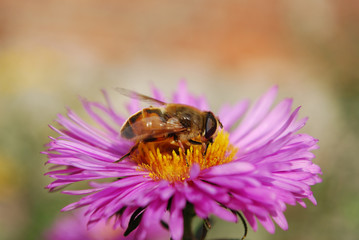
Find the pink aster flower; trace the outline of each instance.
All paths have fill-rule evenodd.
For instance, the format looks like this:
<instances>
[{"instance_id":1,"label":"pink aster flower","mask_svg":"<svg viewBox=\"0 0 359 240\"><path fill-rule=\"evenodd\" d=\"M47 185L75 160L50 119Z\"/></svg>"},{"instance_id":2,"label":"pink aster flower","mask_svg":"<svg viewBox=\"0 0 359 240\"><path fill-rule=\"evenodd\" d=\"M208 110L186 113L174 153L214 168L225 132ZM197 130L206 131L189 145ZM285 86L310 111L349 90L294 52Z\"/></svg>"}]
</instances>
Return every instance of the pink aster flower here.
<instances>
[{"instance_id":1,"label":"pink aster flower","mask_svg":"<svg viewBox=\"0 0 359 240\"><path fill-rule=\"evenodd\" d=\"M89 124L69 109L66 117L59 114L57 121L62 127L58 129L51 126L60 136L51 140L45 153L49 158L48 163L64 168L51 170L46 174L55 179L48 187L52 191L73 183L88 180L102 179L101 183L91 181L89 189L62 192L74 195L86 195L76 202L64 207L63 212L87 205L88 224L90 225L115 216L114 225L126 229L125 236L136 228L136 239L146 239L154 223L160 223L169 230L172 239L192 238L189 221L195 215L205 220L214 215L231 222L237 222L241 211L252 228L257 230L257 219L269 233L274 233L275 229L274 221L280 228L287 230L288 226L284 213L287 204L292 205L298 203L305 207L304 199L308 199L316 205L310 186L320 182L321 169L311 161L315 157L311 151L318 148L316 139L309 135L296 132L306 124L307 118L298 119L299 107L292 111L292 99L285 99L272 108L277 92L277 87L273 87L266 93L250 108L248 100L241 101L234 105L224 105L219 112L218 116L224 127L203 155L202 146L193 145L184 153L176 151L164 151L164 147L147 144L140 145L137 153L119 162L117 160L126 154L134 144L120 137L120 128L128 117L140 109L137 100L132 100L128 106L129 115L122 115L117 113L105 92L106 105L82 99L83 106L95 123ZM181 82L173 97L169 102L186 104L202 110L208 110L206 98L193 96L187 89L185 82ZM153 98L165 101L160 91L153 88Z\"/></svg>"}]
</instances>

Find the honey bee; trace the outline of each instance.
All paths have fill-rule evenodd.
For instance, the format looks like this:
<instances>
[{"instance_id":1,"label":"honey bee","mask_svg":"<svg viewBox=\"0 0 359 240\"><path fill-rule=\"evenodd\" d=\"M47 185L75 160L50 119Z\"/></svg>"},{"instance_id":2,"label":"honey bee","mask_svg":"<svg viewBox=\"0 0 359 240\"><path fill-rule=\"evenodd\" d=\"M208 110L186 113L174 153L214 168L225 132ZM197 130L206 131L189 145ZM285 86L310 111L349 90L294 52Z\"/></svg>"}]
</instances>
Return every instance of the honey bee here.
<instances>
[{"instance_id":1,"label":"honey bee","mask_svg":"<svg viewBox=\"0 0 359 240\"><path fill-rule=\"evenodd\" d=\"M149 107L141 110L129 117L123 125L120 131L121 137L135 142L135 144L130 151L117 161L121 161L135 151L140 143L153 142L168 142L176 144L185 152L185 148L184 145L189 146L192 144L198 145L202 145L205 152L209 143L212 143L222 125L218 118L211 111L202 111L189 105L173 103L166 103L161 101L138 93L133 91L121 88L116 88L121 94L157 105L159 107Z\"/></svg>"}]
</instances>

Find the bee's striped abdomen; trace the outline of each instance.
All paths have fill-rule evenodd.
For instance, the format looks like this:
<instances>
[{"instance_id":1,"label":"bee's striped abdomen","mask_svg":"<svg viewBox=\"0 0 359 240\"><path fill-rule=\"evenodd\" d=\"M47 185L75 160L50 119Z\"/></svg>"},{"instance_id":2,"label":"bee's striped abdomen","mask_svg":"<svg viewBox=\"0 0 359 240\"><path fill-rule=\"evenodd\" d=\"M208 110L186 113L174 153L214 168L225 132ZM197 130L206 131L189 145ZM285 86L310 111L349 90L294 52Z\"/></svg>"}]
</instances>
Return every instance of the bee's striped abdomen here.
<instances>
[{"instance_id":1,"label":"bee's striped abdomen","mask_svg":"<svg viewBox=\"0 0 359 240\"><path fill-rule=\"evenodd\" d=\"M143 135L148 134L152 127L159 127L155 125L157 125L160 123L165 123L167 119L166 118L162 112L163 111L159 108L146 108L141 111L138 112L133 115L126 121L121 130L121 136L127 139L134 139L135 137ZM152 124L147 124L150 123Z\"/></svg>"}]
</instances>

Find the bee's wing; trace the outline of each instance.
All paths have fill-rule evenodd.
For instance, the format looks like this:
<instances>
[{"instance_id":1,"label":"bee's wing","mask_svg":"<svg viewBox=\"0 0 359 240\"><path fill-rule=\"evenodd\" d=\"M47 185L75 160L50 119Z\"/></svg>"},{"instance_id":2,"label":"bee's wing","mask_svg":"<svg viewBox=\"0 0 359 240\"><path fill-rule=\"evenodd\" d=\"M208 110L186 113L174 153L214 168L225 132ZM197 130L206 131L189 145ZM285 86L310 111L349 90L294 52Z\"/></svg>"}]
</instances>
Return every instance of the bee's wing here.
<instances>
[{"instance_id":1,"label":"bee's wing","mask_svg":"<svg viewBox=\"0 0 359 240\"><path fill-rule=\"evenodd\" d=\"M125 124L121 130L121 135L126 138L135 141L144 141L148 140L155 141L163 140L172 135L181 132L188 130L178 121L178 119L173 117L168 119L166 122L161 121L158 117L149 117L146 121L151 122L151 126L145 128L142 121L134 122L130 124ZM136 134L134 133L136 130Z\"/></svg>"},{"instance_id":2,"label":"bee's wing","mask_svg":"<svg viewBox=\"0 0 359 240\"><path fill-rule=\"evenodd\" d=\"M148 96L138 93L134 91L123 88L119 88L119 87L115 89L123 95L128 97L137 99L143 101L158 105L166 105L166 103Z\"/></svg>"}]
</instances>

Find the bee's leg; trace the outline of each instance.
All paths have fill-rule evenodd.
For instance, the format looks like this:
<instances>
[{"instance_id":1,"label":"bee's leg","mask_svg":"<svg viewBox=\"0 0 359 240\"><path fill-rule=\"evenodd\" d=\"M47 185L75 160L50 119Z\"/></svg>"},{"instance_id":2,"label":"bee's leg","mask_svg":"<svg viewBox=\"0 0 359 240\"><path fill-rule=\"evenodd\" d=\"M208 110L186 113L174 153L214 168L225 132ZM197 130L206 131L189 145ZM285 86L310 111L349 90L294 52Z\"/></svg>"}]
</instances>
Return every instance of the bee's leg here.
<instances>
[{"instance_id":1,"label":"bee's leg","mask_svg":"<svg viewBox=\"0 0 359 240\"><path fill-rule=\"evenodd\" d=\"M205 156L206 155L209 143L208 141L207 143L203 143L203 150L204 148L203 156Z\"/></svg>"},{"instance_id":2,"label":"bee's leg","mask_svg":"<svg viewBox=\"0 0 359 240\"><path fill-rule=\"evenodd\" d=\"M183 145L181 140L177 138L179 137L176 135L171 136L173 137L174 141L178 144L181 149L183 154L184 154L187 167L188 165L189 167L189 165L186 155L186 151Z\"/></svg>"},{"instance_id":3,"label":"bee's leg","mask_svg":"<svg viewBox=\"0 0 359 240\"><path fill-rule=\"evenodd\" d=\"M132 146L129 152L128 152L119 159L114 162L117 163L121 161L132 154L137 148L139 144L140 143L136 143L133 147Z\"/></svg>"},{"instance_id":4,"label":"bee's leg","mask_svg":"<svg viewBox=\"0 0 359 240\"><path fill-rule=\"evenodd\" d=\"M188 139L189 143L196 145L202 145L202 149L204 149L203 154L204 157L205 155L207 150L208 144L208 143L196 141L196 140L189 139L189 141Z\"/></svg>"},{"instance_id":5,"label":"bee's leg","mask_svg":"<svg viewBox=\"0 0 359 240\"><path fill-rule=\"evenodd\" d=\"M191 139L187 140L192 144L197 145L202 145L202 142L196 141Z\"/></svg>"},{"instance_id":6,"label":"bee's leg","mask_svg":"<svg viewBox=\"0 0 359 240\"><path fill-rule=\"evenodd\" d=\"M114 162L117 163L121 161L127 157L131 154L131 151L130 151L124 155L119 159Z\"/></svg>"},{"instance_id":7,"label":"bee's leg","mask_svg":"<svg viewBox=\"0 0 359 240\"><path fill-rule=\"evenodd\" d=\"M187 167L188 165L189 167L189 165L186 155L186 151L181 141L179 140L174 140L177 142L181 149L183 154L184 154Z\"/></svg>"},{"instance_id":8,"label":"bee's leg","mask_svg":"<svg viewBox=\"0 0 359 240\"><path fill-rule=\"evenodd\" d=\"M205 149L203 153L203 157L204 156L206 155L209 144L212 144L213 142L213 138L209 139L209 141L205 143L202 143L205 145L204 148Z\"/></svg>"}]
</instances>

